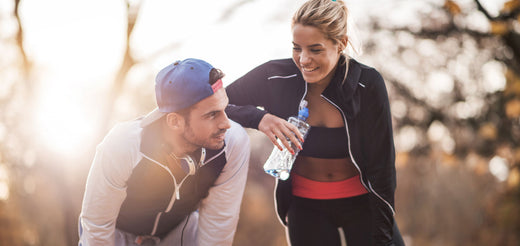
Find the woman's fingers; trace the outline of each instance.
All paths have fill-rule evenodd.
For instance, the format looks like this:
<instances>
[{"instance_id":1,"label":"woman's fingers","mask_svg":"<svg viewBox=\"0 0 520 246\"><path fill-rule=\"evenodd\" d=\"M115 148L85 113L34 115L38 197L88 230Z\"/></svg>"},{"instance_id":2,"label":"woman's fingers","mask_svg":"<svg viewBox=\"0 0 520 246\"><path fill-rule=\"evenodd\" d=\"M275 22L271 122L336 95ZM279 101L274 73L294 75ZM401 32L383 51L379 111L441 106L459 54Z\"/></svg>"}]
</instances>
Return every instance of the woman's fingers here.
<instances>
[{"instance_id":1,"label":"woman's fingers","mask_svg":"<svg viewBox=\"0 0 520 246\"><path fill-rule=\"evenodd\" d=\"M301 133L298 128L294 125L286 121L286 126L290 131L289 137L291 140L291 142L295 143L300 149L301 151L301 146L300 142L303 143L304 141L303 137Z\"/></svg>"},{"instance_id":2,"label":"woman's fingers","mask_svg":"<svg viewBox=\"0 0 520 246\"><path fill-rule=\"evenodd\" d=\"M280 151L283 150L282 146L278 143L277 138L275 134L271 132L267 133L264 132L266 135L270 140Z\"/></svg>"},{"instance_id":3,"label":"woman's fingers","mask_svg":"<svg viewBox=\"0 0 520 246\"><path fill-rule=\"evenodd\" d=\"M301 134L296 127L285 120L271 114L266 114L262 119L259 124L259 130L263 132L271 141L276 146L281 150L281 147L277 139L293 154L295 153L291 145L291 141L297 148L302 149L299 139L301 140L303 139Z\"/></svg>"},{"instance_id":4,"label":"woman's fingers","mask_svg":"<svg viewBox=\"0 0 520 246\"><path fill-rule=\"evenodd\" d=\"M283 133L285 132L279 131L281 130L277 128L272 130L276 133L275 134L280 141L290 153L294 155L295 153L294 149L292 148L291 144L286 136L290 134Z\"/></svg>"}]
</instances>

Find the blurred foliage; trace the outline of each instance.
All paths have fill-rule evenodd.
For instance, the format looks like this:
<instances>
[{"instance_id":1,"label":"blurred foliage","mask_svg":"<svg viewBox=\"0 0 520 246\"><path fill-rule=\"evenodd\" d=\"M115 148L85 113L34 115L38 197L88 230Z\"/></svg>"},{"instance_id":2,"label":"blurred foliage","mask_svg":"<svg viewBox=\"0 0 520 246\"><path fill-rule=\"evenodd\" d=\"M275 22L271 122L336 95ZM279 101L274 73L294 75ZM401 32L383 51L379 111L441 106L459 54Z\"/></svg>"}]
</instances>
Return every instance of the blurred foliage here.
<instances>
[{"instance_id":1,"label":"blurred foliage","mask_svg":"<svg viewBox=\"0 0 520 246\"><path fill-rule=\"evenodd\" d=\"M388 20L390 13L374 11L358 22L358 26L363 28L365 51L361 61L377 68L387 82L394 120L394 131L397 154L398 186L396 196L397 221L408 245L506 245L520 245L520 130L520 0L506 1L499 14L491 15L479 1L456 1L448 0L441 3L433 1L387 1L388 9L398 10L406 4L420 5L415 22L398 25ZM11 14L0 18L2 26L15 25L14 32L0 34L0 166L0 190L0 194L8 194L8 200L0 200L0 245L75 245L77 241L77 223L85 181L96 143L85 143L85 151L71 158L49 153L32 142L30 120L22 109L31 108L37 74L24 49L24 34L18 8L20 1L15 0ZM256 130L248 130L253 142L251 165L234 245L286 245L285 232L275 215L273 196L274 180L262 172L261 167L272 147L267 139ZM145 62L135 59L128 44L123 59L107 96L104 118L100 125L99 136L103 136L117 112L117 104L122 100L132 101L125 106L142 109L154 102L137 99L144 94L141 90L127 85L128 75L131 68ZM131 39L133 27L138 20L140 1L127 1L127 40ZM236 8L253 1L237 1ZM69 168L62 163L74 165L81 168Z\"/></svg>"},{"instance_id":2,"label":"blurred foliage","mask_svg":"<svg viewBox=\"0 0 520 246\"><path fill-rule=\"evenodd\" d=\"M432 3L430 8L426 8L415 26L389 26L383 18L373 17L368 23L371 28L366 53L372 60L368 63L380 69L388 83L394 118L394 125L398 155L397 219L408 241L414 245L520 245L520 203L518 174L520 169L519 147L520 137L520 62L520 37L518 32L520 1L507 1L498 15L492 16L479 1L447 1L442 7ZM492 74L492 66L503 74ZM382 40L394 47L388 48ZM487 23L490 27L481 26Z\"/></svg>"}]
</instances>

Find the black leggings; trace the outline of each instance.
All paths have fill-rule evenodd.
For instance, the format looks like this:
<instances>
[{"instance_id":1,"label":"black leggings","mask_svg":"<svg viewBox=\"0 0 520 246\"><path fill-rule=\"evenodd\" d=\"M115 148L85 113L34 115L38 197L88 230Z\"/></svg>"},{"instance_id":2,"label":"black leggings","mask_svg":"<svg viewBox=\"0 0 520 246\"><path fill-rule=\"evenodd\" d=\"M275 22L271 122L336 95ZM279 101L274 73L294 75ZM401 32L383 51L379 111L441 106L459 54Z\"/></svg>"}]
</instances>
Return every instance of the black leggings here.
<instances>
[{"instance_id":1,"label":"black leggings","mask_svg":"<svg viewBox=\"0 0 520 246\"><path fill-rule=\"evenodd\" d=\"M293 197L288 213L288 229L290 241L292 246L320 246L324 245L331 246L342 245L342 242L346 242L348 246L361 246L372 245L372 217L369 204L369 199L368 194L347 198L327 200L319 200L297 197Z\"/></svg>"}]
</instances>

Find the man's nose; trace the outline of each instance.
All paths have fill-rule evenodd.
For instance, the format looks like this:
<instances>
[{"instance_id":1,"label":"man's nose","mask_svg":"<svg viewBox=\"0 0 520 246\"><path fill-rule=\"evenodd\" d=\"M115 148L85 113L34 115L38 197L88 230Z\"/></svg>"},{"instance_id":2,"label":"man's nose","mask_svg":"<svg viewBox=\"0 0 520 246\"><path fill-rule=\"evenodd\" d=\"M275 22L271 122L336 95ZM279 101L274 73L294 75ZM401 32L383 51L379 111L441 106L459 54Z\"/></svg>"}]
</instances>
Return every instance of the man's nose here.
<instances>
[{"instance_id":1,"label":"man's nose","mask_svg":"<svg viewBox=\"0 0 520 246\"><path fill-rule=\"evenodd\" d=\"M229 118L228 119L227 114L224 113L223 115L223 119L222 120L219 124L219 129L228 129L232 126L231 125Z\"/></svg>"}]
</instances>

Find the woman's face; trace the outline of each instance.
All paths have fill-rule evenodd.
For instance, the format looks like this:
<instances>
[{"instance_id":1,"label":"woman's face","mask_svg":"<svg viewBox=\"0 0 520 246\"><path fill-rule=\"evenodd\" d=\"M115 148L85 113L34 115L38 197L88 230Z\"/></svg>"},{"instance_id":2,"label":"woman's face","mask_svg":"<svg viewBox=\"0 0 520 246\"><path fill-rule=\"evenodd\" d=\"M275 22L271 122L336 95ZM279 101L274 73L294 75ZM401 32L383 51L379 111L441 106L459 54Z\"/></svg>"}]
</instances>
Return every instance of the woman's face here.
<instances>
[{"instance_id":1,"label":"woman's face","mask_svg":"<svg viewBox=\"0 0 520 246\"><path fill-rule=\"evenodd\" d=\"M326 38L318 28L312 26L308 26L300 24L296 24L293 28L293 60L301 72L305 81L309 83L328 84L334 75L335 68L340 56L340 49L339 44L335 44L332 40Z\"/></svg>"}]
</instances>

